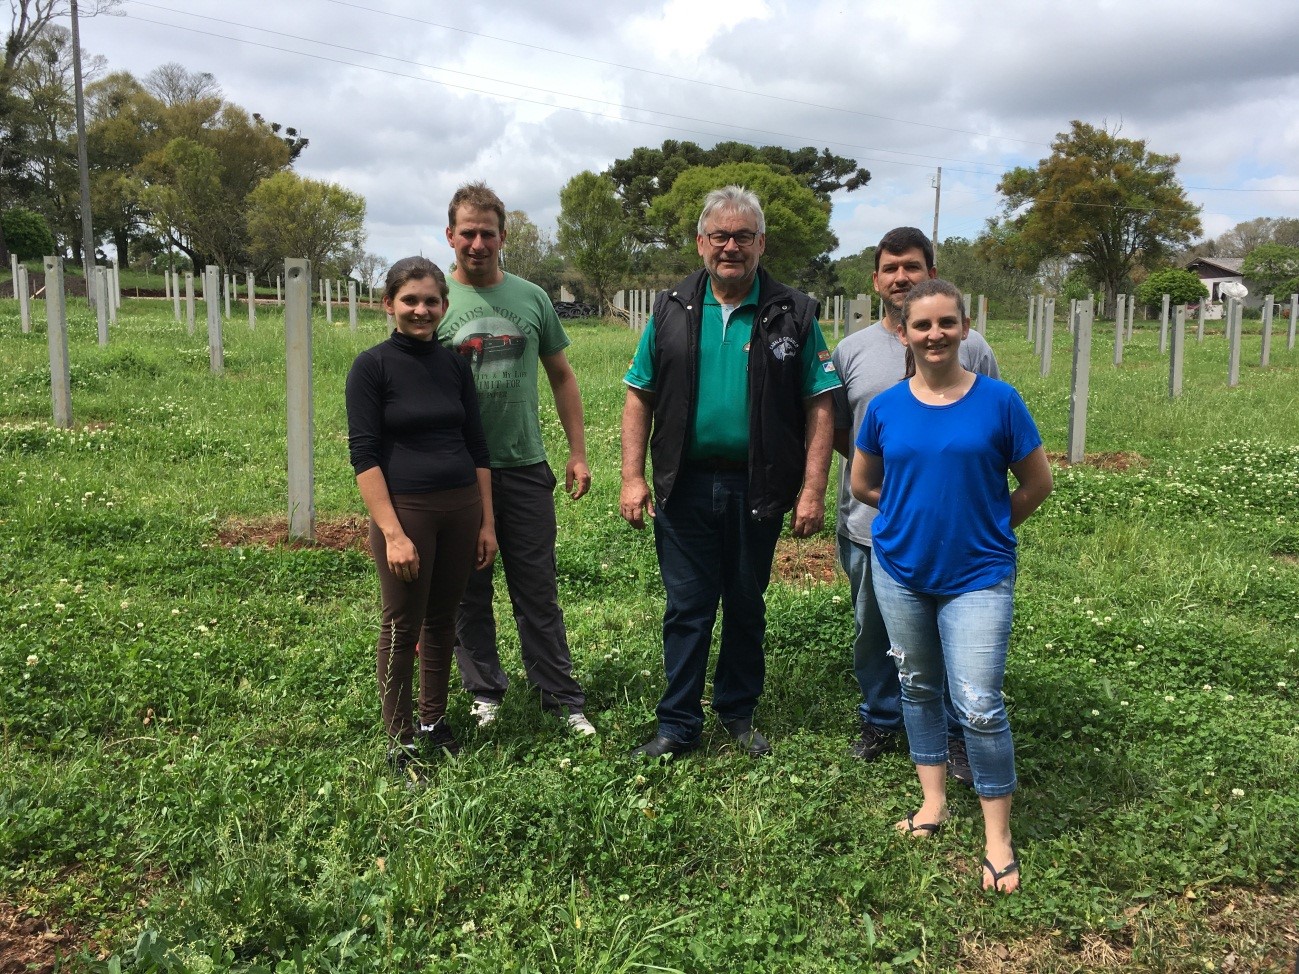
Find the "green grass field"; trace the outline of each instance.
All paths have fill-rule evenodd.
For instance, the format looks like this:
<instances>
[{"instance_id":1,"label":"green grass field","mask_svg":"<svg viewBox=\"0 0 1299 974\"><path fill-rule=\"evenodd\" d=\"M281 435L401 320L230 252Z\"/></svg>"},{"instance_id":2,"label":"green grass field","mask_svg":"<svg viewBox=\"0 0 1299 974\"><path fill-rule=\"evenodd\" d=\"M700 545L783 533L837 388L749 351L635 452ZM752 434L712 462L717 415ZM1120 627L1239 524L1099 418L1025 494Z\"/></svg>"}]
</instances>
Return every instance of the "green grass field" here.
<instances>
[{"instance_id":1,"label":"green grass field","mask_svg":"<svg viewBox=\"0 0 1299 974\"><path fill-rule=\"evenodd\" d=\"M570 355L583 386L594 488L585 500L559 500L561 601L598 741L576 742L525 692L507 601L498 602L502 645L517 686L489 733L472 728L465 693L454 692L451 717L467 748L435 767L427 790L411 793L388 776L372 665L379 590L361 550L221 543L231 525L266 526L286 516L283 317L263 306L251 334L241 305L224 328L226 373L211 376L203 332L189 338L162 301L127 301L106 349L83 302L70 302L74 429L52 428L43 302L32 335L20 335L15 301L0 304L0 907L48 919L63 936L64 969L100 971L742 972L795 971L1291 971L1299 938L1299 360L1277 328L1270 369L1260 370L1258 323L1246 337L1240 388L1229 390L1223 335L1187 343L1185 395L1170 402L1154 325L1145 324L1114 370L1108 326L1097 325L1087 449L1097 462L1056 469L1056 493L1024 528L1008 688L1021 782L1013 819L1024 873L1022 894L1004 899L980 893L981 820L971 792L953 791L954 822L935 843L907 842L889 826L919 802L915 773L900 750L866 766L845 753L856 728L846 581L818 577L833 535L788 544L788 565L769 590L768 683L758 719L777 751L762 763L731 753L711 728L698 755L667 765L631 763L625 751L649 735L661 683L661 593L650 533L634 533L617 516L620 383L635 337L611 325L573 323ZM357 335L318 314L314 335L316 500L322 526L364 513L347 460L342 380L355 354L384 336L382 318L367 311ZM1057 323L1053 376L1041 379L1021 322L993 321L988 337L1056 455L1066 448L1070 338ZM543 393L550 456L562 465L562 432Z\"/></svg>"}]
</instances>

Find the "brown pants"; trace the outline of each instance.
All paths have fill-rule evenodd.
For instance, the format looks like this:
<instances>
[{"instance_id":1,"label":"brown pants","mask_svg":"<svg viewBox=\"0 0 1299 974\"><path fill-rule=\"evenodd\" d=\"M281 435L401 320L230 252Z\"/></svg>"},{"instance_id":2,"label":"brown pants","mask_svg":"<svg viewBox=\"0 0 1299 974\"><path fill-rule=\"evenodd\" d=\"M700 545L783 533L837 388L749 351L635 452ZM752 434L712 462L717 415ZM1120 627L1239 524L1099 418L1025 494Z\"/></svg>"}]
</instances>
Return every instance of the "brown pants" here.
<instances>
[{"instance_id":1,"label":"brown pants","mask_svg":"<svg viewBox=\"0 0 1299 974\"><path fill-rule=\"evenodd\" d=\"M419 554L419 576L409 583L397 578L388 568L384 535L370 522L369 538L379 577L383 604L382 619L377 646L377 673L384 725L391 739L410 744L416 731L412 710L412 682L416 645L420 645L419 722L431 726L445 716L457 608L475 563L482 508L477 484L433 493L393 495L392 499L399 521Z\"/></svg>"}]
</instances>

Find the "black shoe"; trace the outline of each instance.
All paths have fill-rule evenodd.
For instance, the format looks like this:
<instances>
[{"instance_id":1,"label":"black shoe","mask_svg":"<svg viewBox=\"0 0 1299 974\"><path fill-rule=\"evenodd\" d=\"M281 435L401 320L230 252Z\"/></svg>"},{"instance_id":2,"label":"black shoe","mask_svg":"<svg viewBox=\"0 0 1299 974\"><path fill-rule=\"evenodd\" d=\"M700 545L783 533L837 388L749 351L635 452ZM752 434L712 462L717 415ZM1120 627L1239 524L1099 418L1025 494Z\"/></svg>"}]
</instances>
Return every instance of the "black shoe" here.
<instances>
[{"instance_id":1,"label":"black shoe","mask_svg":"<svg viewBox=\"0 0 1299 974\"><path fill-rule=\"evenodd\" d=\"M750 757L757 758L763 757L772 753L772 747L768 740L753 726L751 718L745 717L722 723L723 727L736 743L740 749L744 750Z\"/></svg>"},{"instance_id":2,"label":"black shoe","mask_svg":"<svg viewBox=\"0 0 1299 974\"><path fill-rule=\"evenodd\" d=\"M698 741L686 743L674 740L663 735L659 734L646 743L630 750L629 754L633 757L640 757L659 758L665 756L672 758L683 755L695 749L698 745Z\"/></svg>"},{"instance_id":3,"label":"black shoe","mask_svg":"<svg viewBox=\"0 0 1299 974\"><path fill-rule=\"evenodd\" d=\"M414 790L424 786L427 780L418 757L418 753L413 745L405 745L397 744L388 751L388 763L394 774L408 790Z\"/></svg>"},{"instance_id":4,"label":"black shoe","mask_svg":"<svg viewBox=\"0 0 1299 974\"><path fill-rule=\"evenodd\" d=\"M947 776L965 785L973 786L974 778L963 738L948 736L948 747L949 755L947 763Z\"/></svg>"},{"instance_id":5,"label":"black shoe","mask_svg":"<svg viewBox=\"0 0 1299 974\"><path fill-rule=\"evenodd\" d=\"M862 720L860 737L850 745L849 751L852 756L867 762L873 761L895 744L898 738L898 732L885 729Z\"/></svg>"},{"instance_id":6,"label":"black shoe","mask_svg":"<svg viewBox=\"0 0 1299 974\"><path fill-rule=\"evenodd\" d=\"M442 718L429 728L422 727L416 734L416 742L426 755L435 756L443 752L451 756L457 755L461 751L461 746L455 737L446 719Z\"/></svg>"}]
</instances>

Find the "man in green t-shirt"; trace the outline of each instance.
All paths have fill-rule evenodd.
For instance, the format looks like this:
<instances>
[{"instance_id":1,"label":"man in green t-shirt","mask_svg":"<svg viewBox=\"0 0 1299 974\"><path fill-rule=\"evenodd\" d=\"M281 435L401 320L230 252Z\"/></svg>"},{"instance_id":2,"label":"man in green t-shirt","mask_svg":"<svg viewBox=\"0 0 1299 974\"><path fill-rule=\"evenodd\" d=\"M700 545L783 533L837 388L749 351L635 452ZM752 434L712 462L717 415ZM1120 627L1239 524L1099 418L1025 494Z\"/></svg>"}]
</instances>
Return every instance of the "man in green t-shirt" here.
<instances>
[{"instance_id":1,"label":"man in green t-shirt","mask_svg":"<svg viewBox=\"0 0 1299 974\"><path fill-rule=\"evenodd\" d=\"M800 538L821 530L832 435L830 392L840 384L816 319L817 305L809 296L775 280L758 264L765 247L765 221L758 197L744 187L730 186L708 193L697 227L697 249L705 267L659 297L625 379L627 391L622 421L621 516L638 529L653 519L656 551L666 595L663 629L666 688L657 708L657 734L631 753L650 757L677 756L698 746L704 718L701 704L718 601L722 608L721 635L713 681L712 709L738 748L757 758L770 752L770 744L753 724L753 713L764 684L765 591L785 513L792 511L791 532ZM653 463L653 491L646 479L647 445Z\"/></svg>"},{"instance_id":2,"label":"man in green t-shirt","mask_svg":"<svg viewBox=\"0 0 1299 974\"><path fill-rule=\"evenodd\" d=\"M570 728L581 735L597 732L584 715L584 693L574 678L562 611L557 600L555 478L546 458L539 418L538 379L543 370L549 382L569 448L564 488L574 500L586 494L591 483L585 452L582 405L577 380L563 350L570 344L549 298L539 287L502 270L498 256L506 239L504 203L484 183L470 183L458 189L449 206L447 238L457 257L448 282L450 304L437 333L440 341L471 360L492 467L492 492L500 559L518 627L524 670L545 709L565 715ZM493 610L493 566L473 574L459 611L456 652L462 685L475 696L471 714L482 727L494 721L509 682L499 659Z\"/></svg>"}]
</instances>

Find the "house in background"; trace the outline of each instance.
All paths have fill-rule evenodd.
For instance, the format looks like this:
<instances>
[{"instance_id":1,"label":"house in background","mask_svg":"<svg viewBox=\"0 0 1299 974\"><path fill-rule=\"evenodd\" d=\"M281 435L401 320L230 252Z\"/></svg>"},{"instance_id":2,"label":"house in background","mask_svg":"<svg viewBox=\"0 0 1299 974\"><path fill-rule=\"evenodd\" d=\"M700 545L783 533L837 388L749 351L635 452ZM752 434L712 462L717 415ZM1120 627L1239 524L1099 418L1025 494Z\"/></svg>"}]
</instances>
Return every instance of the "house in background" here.
<instances>
[{"instance_id":1,"label":"house in background","mask_svg":"<svg viewBox=\"0 0 1299 974\"><path fill-rule=\"evenodd\" d=\"M1248 289L1249 293L1243 302L1246 308L1257 309L1262 307L1263 300L1266 296L1257 283L1245 279L1242 272L1244 258L1230 257L1198 257L1187 264L1186 269L1196 274L1209 291L1209 304L1206 310L1206 318L1221 318L1222 296L1219 289L1221 285L1230 282L1243 283Z\"/></svg>"}]
</instances>

